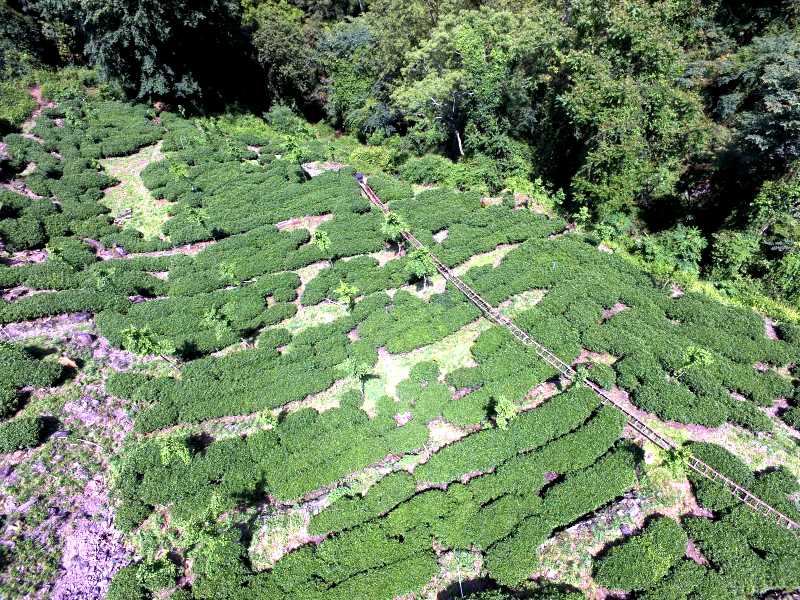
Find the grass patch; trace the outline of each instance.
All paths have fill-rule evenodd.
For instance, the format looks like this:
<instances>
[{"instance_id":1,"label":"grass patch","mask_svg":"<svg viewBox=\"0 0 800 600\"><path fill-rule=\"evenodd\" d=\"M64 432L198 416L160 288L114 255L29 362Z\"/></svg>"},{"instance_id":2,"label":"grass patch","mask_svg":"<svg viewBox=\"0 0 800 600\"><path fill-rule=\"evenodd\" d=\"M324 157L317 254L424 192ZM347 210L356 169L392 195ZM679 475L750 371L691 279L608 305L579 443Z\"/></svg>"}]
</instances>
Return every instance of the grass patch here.
<instances>
[{"instance_id":1,"label":"grass patch","mask_svg":"<svg viewBox=\"0 0 800 600\"><path fill-rule=\"evenodd\" d=\"M433 361L438 362L442 376L458 368L472 366L473 360L470 351L472 345L481 333L492 326L486 320L480 319L467 325L455 333L435 343L404 354L394 355L382 352L375 367L375 376L365 383L365 411L370 412L378 398L385 394L396 398L397 385L408 377L414 365L424 361Z\"/></svg>"},{"instance_id":2,"label":"grass patch","mask_svg":"<svg viewBox=\"0 0 800 600\"><path fill-rule=\"evenodd\" d=\"M130 218L126 219L123 225L123 229L133 229L141 232L145 239L150 239L163 237L163 226L169 218L168 203L155 199L143 182L140 176L145 167L164 158L161 149L161 142L147 147L132 155L101 160L101 165L108 174L121 182L105 191L105 195L101 202L111 210L112 215L115 219L130 209Z\"/></svg>"}]
</instances>

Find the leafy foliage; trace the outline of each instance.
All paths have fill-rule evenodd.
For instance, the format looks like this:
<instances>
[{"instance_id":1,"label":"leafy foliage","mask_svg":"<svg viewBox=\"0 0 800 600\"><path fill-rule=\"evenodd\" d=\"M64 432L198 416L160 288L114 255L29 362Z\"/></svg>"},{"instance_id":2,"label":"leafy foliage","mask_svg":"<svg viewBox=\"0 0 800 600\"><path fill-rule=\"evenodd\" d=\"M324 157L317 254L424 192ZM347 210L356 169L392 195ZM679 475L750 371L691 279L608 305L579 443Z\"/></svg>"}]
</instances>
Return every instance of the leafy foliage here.
<instances>
[{"instance_id":1,"label":"leafy foliage","mask_svg":"<svg viewBox=\"0 0 800 600\"><path fill-rule=\"evenodd\" d=\"M118 80L125 90L138 98L163 97L190 100L211 94L225 85L225 61L237 47L237 29L240 25L241 9L239 3L222 0L209 0L201 3L180 2L167 12L155 1L133 6L122 3L114 5L92 2L79 6L55 2L31 2L33 10L46 22L60 23L73 31L75 51L84 53L89 61L106 77Z\"/></svg>"},{"instance_id":2,"label":"leafy foliage","mask_svg":"<svg viewBox=\"0 0 800 600\"><path fill-rule=\"evenodd\" d=\"M430 251L426 247L414 249L409 255L409 259L407 265L407 271L411 279L419 280L420 279L425 280L435 274L437 270L432 258Z\"/></svg>"},{"instance_id":3,"label":"leafy foliage","mask_svg":"<svg viewBox=\"0 0 800 600\"><path fill-rule=\"evenodd\" d=\"M646 525L642 531L633 537L626 540L619 546L613 548L596 563L595 580L604 587L628 591L646 589L664 577L684 554L688 537L679 524L668 518L657 518Z\"/></svg>"},{"instance_id":4,"label":"leafy foliage","mask_svg":"<svg viewBox=\"0 0 800 600\"><path fill-rule=\"evenodd\" d=\"M41 441L44 428L43 422L38 417L22 417L5 422L0 423L0 453L8 453L16 450L29 448L38 445Z\"/></svg>"},{"instance_id":5,"label":"leafy foliage","mask_svg":"<svg viewBox=\"0 0 800 600\"><path fill-rule=\"evenodd\" d=\"M389 212L385 216L381 230L388 240L393 241L398 241L402 238L402 234L409 230L408 226L400 216L393 212Z\"/></svg>"}]
</instances>

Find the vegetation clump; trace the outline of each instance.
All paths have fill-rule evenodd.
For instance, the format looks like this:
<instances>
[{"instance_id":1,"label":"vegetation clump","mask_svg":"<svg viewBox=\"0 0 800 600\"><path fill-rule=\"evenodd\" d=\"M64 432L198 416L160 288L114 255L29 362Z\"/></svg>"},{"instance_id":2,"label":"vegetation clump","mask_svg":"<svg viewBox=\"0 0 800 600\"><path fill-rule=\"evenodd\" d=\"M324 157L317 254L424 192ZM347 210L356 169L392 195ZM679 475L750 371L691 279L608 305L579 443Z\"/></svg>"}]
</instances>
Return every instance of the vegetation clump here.
<instances>
[{"instance_id":1,"label":"vegetation clump","mask_svg":"<svg viewBox=\"0 0 800 600\"><path fill-rule=\"evenodd\" d=\"M669 571L684 555L687 542L687 535L680 525L671 519L665 517L653 520L639 533L625 541L619 546L613 548L596 562L595 580L604 587L628 591L647 589L666 575Z\"/></svg>"}]
</instances>

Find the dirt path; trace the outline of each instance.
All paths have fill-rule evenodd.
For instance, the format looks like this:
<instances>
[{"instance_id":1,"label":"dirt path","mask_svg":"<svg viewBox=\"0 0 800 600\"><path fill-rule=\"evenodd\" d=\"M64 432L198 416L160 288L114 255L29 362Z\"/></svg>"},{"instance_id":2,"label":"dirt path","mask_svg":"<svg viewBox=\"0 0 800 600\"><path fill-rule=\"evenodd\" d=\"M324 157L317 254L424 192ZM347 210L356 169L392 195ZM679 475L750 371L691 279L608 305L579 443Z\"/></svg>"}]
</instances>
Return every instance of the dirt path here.
<instances>
[{"instance_id":1,"label":"dirt path","mask_svg":"<svg viewBox=\"0 0 800 600\"><path fill-rule=\"evenodd\" d=\"M216 240L210 240L192 243L179 246L165 250L135 253L129 253L121 247L115 246L108 248L98 241L86 238L83 241L88 244L94 249L96 254L101 260L122 259L132 259L146 257L167 257L179 255L195 256L208 247L216 243Z\"/></svg>"},{"instance_id":2,"label":"dirt path","mask_svg":"<svg viewBox=\"0 0 800 600\"><path fill-rule=\"evenodd\" d=\"M279 231L291 231L301 229L307 229L312 236L318 228L322 224L333 219L334 215L330 213L326 214L293 218L274 224Z\"/></svg>"},{"instance_id":3,"label":"dirt path","mask_svg":"<svg viewBox=\"0 0 800 600\"><path fill-rule=\"evenodd\" d=\"M41 143L41 139L30 132L35 128L38 119L42 114L45 109L57 107L55 103L43 98L42 90L40 85L37 84L29 88L29 92L36 102L37 106L29 118L23 122L21 128L23 132L23 136L29 139L32 139Z\"/></svg>"}]
</instances>

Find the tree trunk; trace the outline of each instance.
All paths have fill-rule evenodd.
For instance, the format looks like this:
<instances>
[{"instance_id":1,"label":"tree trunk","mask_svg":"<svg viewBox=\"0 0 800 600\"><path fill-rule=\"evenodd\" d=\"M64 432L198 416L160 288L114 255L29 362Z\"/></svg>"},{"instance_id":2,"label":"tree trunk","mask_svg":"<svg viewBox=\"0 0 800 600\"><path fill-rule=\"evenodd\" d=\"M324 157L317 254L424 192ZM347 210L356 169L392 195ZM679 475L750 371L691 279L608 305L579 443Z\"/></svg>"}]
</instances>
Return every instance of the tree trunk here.
<instances>
[{"instance_id":1,"label":"tree trunk","mask_svg":"<svg viewBox=\"0 0 800 600\"><path fill-rule=\"evenodd\" d=\"M458 131L456 130L455 134L457 139L458 146L460 154L463 158L464 152L461 137Z\"/></svg>"}]
</instances>

